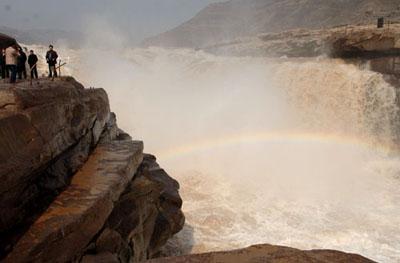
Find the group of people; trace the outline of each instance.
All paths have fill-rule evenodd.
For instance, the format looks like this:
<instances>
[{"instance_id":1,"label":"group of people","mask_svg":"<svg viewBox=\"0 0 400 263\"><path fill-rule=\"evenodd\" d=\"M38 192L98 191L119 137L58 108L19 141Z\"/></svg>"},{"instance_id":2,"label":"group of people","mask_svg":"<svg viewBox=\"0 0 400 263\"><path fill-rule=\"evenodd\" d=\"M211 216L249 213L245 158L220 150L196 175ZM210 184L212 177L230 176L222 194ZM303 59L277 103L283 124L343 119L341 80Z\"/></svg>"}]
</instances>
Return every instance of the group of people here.
<instances>
[{"instance_id":1,"label":"group of people","mask_svg":"<svg viewBox=\"0 0 400 263\"><path fill-rule=\"evenodd\" d=\"M17 79L27 78L27 73L26 62L29 65L30 75L32 79L38 79L38 72L37 68L38 58L32 49L29 52L29 56L26 55L27 51L27 48L22 48L15 44L5 49L1 50L0 63L0 75L2 79L10 79L10 83L15 83ZM49 78L57 77L57 70L56 68L58 56L57 52L54 50L51 44L46 54L46 61L49 66Z\"/></svg>"}]
</instances>

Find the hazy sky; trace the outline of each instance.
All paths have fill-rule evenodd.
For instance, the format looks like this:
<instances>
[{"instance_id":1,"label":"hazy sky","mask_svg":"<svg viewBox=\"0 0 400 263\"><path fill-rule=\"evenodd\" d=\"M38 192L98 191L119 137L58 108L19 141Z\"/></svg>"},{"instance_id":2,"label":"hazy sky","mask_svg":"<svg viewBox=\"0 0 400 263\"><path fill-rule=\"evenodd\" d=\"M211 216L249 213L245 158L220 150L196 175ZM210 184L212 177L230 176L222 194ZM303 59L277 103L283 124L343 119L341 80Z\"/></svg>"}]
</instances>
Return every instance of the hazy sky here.
<instances>
[{"instance_id":1,"label":"hazy sky","mask_svg":"<svg viewBox=\"0 0 400 263\"><path fill-rule=\"evenodd\" d=\"M0 25L21 29L57 29L81 31L85 22L85 18L89 17L93 15L100 16L113 26L117 27L119 31L126 32L128 36L137 41L149 36L162 32L175 26L189 19L208 4L212 2L222 1L220 0L0 0Z\"/></svg>"}]
</instances>

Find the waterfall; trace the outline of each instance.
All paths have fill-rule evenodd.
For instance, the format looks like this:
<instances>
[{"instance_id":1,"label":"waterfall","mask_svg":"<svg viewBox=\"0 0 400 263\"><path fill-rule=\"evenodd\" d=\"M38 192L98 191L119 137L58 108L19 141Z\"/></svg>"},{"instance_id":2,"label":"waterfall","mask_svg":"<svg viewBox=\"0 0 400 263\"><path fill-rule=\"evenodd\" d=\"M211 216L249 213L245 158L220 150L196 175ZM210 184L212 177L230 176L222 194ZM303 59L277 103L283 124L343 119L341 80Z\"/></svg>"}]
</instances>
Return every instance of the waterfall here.
<instances>
[{"instance_id":1,"label":"waterfall","mask_svg":"<svg viewBox=\"0 0 400 263\"><path fill-rule=\"evenodd\" d=\"M398 113L395 88L388 84L380 74L337 60L323 58L303 59L282 59L219 57L200 51L151 48L118 51L96 50L74 51L77 67L71 70L78 79L91 86L104 87L110 95L111 105L117 114L119 126L137 138L146 141L145 150L157 155L161 164L180 182L188 226L169 243L168 253L189 253L238 248L257 243L268 243L298 247L303 249L328 248L358 253L379 261L394 262L400 258L400 169L397 151Z\"/></svg>"}]
</instances>

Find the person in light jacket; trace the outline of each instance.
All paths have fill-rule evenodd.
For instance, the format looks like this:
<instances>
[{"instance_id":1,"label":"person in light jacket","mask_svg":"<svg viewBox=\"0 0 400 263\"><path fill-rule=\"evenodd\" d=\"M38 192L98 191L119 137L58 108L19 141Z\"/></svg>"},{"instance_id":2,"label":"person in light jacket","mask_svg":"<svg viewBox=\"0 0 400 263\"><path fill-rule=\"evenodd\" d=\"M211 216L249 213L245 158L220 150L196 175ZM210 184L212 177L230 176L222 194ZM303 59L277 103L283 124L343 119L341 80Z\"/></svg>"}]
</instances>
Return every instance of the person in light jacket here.
<instances>
[{"instance_id":1,"label":"person in light jacket","mask_svg":"<svg viewBox=\"0 0 400 263\"><path fill-rule=\"evenodd\" d=\"M6 60L5 49L2 49L2 54L1 52L2 58L2 69L3 69L2 73L2 77L3 79L7 79L11 76L9 76L9 71L6 66Z\"/></svg>"},{"instance_id":2,"label":"person in light jacket","mask_svg":"<svg viewBox=\"0 0 400 263\"><path fill-rule=\"evenodd\" d=\"M16 83L17 71L18 60L19 54L17 45L13 45L9 47L8 47L5 52L6 60L6 67L11 73L10 79L10 83Z\"/></svg>"}]
</instances>

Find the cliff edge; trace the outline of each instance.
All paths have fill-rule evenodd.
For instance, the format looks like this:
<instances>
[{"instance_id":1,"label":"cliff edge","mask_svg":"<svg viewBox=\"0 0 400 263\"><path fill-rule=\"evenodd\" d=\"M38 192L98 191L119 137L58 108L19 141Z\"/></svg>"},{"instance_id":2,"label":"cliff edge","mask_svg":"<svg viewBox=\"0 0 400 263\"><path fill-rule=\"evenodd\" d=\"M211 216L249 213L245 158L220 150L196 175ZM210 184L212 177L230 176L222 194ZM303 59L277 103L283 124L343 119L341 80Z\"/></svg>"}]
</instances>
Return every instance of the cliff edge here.
<instances>
[{"instance_id":1,"label":"cliff edge","mask_svg":"<svg viewBox=\"0 0 400 263\"><path fill-rule=\"evenodd\" d=\"M0 84L0 237L0 262L138 262L157 256L160 249L170 237L182 229L184 222L184 216L181 210L182 201L179 195L179 184L173 179L158 165L154 156L143 153L143 142L133 140L129 135L118 129L115 115L111 113L106 92L101 89L86 89L72 78L63 78L55 81L41 80L39 84L32 87L26 81L11 87L7 84Z\"/></svg>"}]
</instances>

